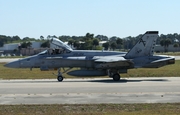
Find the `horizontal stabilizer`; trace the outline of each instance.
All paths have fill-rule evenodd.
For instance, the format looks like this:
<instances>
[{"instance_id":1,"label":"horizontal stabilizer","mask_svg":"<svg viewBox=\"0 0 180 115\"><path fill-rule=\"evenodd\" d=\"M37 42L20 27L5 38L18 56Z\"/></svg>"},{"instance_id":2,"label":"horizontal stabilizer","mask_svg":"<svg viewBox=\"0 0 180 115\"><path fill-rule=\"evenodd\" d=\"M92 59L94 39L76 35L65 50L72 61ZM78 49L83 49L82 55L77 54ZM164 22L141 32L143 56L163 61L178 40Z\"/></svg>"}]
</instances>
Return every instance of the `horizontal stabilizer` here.
<instances>
[{"instance_id":1,"label":"horizontal stabilizer","mask_svg":"<svg viewBox=\"0 0 180 115\"><path fill-rule=\"evenodd\" d=\"M168 63L175 63L175 59L174 56L169 56L165 57L165 56L160 56L165 58L163 58L158 60L157 60L150 62L152 63L156 63L161 62L168 61Z\"/></svg>"}]
</instances>

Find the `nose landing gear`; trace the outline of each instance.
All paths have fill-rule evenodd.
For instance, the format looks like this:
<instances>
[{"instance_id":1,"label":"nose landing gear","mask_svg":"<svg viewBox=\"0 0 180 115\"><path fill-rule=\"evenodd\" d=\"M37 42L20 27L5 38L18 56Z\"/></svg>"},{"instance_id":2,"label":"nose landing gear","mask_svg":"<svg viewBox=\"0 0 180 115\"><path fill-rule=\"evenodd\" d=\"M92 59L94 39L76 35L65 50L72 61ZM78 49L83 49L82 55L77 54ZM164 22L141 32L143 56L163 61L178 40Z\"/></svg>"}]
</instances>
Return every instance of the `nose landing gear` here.
<instances>
[{"instance_id":1,"label":"nose landing gear","mask_svg":"<svg viewBox=\"0 0 180 115\"><path fill-rule=\"evenodd\" d=\"M56 76L57 76L57 80L60 82L62 82L64 78L62 74L63 74L72 69L73 68L69 68L65 70L65 68L63 68L63 71L65 72L61 72L61 68L58 69L58 74L56 75L57 74L52 73Z\"/></svg>"},{"instance_id":2,"label":"nose landing gear","mask_svg":"<svg viewBox=\"0 0 180 115\"><path fill-rule=\"evenodd\" d=\"M62 82L64 78L62 75L61 70L60 72L61 69L59 67L58 72L58 74L57 75L53 73L53 75L57 76L57 80L60 82Z\"/></svg>"},{"instance_id":3,"label":"nose landing gear","mask_svg":"<svg viewBox=\"0 0 180 115\"><path fill-rule=\"evenodd\" d=\"M61 82L63 81L63 77L61 71L60 72L61 69L59 67L58 72L57 79L60 83Z\"/></svg>"}]
</instances>

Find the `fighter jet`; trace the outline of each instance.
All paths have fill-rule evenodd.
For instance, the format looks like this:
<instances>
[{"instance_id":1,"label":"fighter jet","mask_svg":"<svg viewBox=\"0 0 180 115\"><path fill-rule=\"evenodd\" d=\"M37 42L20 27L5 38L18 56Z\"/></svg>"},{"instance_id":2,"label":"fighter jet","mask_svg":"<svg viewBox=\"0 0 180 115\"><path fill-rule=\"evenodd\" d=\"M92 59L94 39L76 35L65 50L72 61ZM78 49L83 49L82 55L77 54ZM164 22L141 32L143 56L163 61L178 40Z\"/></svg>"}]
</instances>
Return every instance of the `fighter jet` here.
<instances>
[{"instance_id":1,"label":"fighter jet","mask_svg":"<svg viewBox=\"0 0 180 115\"><path fill-rule=\"evenodd\" d=\"M74 50L70 47L58 39L54 38L50 40L51 45L54 46L54 47L44 51L36 55L21 59L8 63L4 65L5 67L16 68L30 68L32 71L32 68L40 68L40 70L45 71L52 69L58 69L57 79L59 82L63 81L64 75L62 74L66 73L70 75L77 76L103 76L107 75L112 78L115 82L120 80L120 74L123 73L127 73L128 68L129 69L136 68L156 68L175 63L175 59L173 56L155 55L154 54L154 50L156 42L156 40L158 37L158 31L147 31L139 40L135 45L129 52L108 51L104 51L82 50ZM69 68L71 69L76 67L81 69L78 70L66 71L68 67ZM62 72L61 69L65 69Z\"/></svg>"}]
</instances>

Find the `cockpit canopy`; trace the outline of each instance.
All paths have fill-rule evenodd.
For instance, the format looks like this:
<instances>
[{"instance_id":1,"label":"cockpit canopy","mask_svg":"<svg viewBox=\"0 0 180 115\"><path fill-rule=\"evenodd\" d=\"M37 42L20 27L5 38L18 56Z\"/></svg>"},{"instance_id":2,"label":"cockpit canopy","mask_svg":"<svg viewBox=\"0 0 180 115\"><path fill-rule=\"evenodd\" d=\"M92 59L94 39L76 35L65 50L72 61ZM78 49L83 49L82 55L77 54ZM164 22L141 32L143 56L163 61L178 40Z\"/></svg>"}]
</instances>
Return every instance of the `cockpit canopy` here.
<instances>
[{"instance_id":1,"label":"cockpit canopy","mask_svg":"<svg viewBox=\"0 0 180 115\"><path fill-rule=\"evenodd\" d=\"M60 40L55 38L52 38L50 41L50 48L44 51L39 53L38 55L47 55L45 54L49 55L62 54L66 53L70 53L72 50L72 48L67 45Z\"/></svg>"},{"instance_id":2,"label":"cockpit canopy","mask_svg":"<svg viewBox=\"0 0 180 115\"><path fill-rule=\"evenodd\" d=\"M60 40L55 38L52 38L50 42L51 49L52 48L57 49L61 48L71 52L72 50L72 48L67 45Z\"/></svg>"}]
</instances>

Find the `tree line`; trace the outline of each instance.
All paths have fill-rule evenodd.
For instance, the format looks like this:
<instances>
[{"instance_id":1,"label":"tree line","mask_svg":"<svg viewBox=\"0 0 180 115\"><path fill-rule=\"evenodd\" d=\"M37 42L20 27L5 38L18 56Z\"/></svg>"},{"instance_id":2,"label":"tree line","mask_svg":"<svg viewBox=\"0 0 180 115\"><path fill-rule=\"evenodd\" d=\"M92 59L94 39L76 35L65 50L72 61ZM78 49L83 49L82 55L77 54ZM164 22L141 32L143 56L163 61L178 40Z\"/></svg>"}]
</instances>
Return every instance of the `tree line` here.
<instances>
[{"instance_id":1,"label":"tree line","mask_svg":"<svg viewBox=\"0 0 180 115\"><path fill-rule=\"evenodd\" d=\"M12 36L0 35L0 46L1 48L4 44L11 43L21 43L21 47L19 48L24 48L31 47L31 42L29 41L38 41L42 42L41 47L50 47L49 40L52 38L57 38L64 42L68 42L68 46L69 45L76 49L83 50L100 50L104 48L105 50L112 49L110 50L121 49L127 49L127 50L132 48L138 40L138 39L142 37L142 34L139 35L135 37L129 36L124 38L116 37L118 36L108 37L104 35L100 35L94 36L94 34L88 33L87 33L83 36L68 36L62 35L64 36L58 36L58 37L54 35L53 36L49 35L47 37L41 36L38 38L33 38L25 37L21 39L19 36ZM156 43L159 44L164 47L165 51L167 51L170 44L173 44L175 48L176 47L179 47L180 39L180 34L175 33L173 34L166 34L168 35L161 34L157 40ZM103 41L107 41L103 43L102 46L99 46L99 43Z\"/></svg>"}]
</instances>

